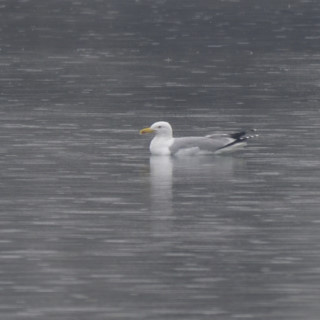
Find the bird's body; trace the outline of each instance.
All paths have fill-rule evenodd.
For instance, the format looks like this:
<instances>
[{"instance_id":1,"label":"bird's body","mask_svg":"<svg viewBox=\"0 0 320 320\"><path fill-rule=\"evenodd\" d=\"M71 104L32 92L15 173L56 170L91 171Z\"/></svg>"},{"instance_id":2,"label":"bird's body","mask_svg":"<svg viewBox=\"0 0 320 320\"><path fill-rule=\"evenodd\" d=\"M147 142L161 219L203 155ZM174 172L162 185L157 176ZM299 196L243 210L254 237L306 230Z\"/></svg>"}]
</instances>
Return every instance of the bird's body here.
<instances>
[{"instance_id":1,"label":"bird's body","mask_svg":"<svg viewBox=\"0 0 320 320\"><path fill-rule=\"evenodd\" d=\"M168 122L161 121L153 124L151 127L140 130L140 134L149 133L156 133L150 144L150 152L154 155L189 155L215 153L215 154L234 150L246 145L246 140L253 136L248 134L246 131L232 134L214 134L201 137L193 137L195 136L188 137L174 138L172 128Z\"/></svg>"}]
</instances>

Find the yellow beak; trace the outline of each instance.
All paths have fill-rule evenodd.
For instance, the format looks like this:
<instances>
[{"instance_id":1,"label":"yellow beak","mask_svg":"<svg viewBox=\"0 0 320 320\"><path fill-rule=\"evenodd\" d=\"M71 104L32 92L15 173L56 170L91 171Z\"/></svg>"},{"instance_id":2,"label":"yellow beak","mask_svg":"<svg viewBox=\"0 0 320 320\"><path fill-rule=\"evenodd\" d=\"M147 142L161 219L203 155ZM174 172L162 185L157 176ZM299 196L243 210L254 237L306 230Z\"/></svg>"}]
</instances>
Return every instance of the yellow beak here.
<instances>
[{"instance_id":1,"label":"yellow beak","mask_svg":"<svg viewBox=\"0 0 320 320\"><path fill-rule=\"evenodd\" d=\"M149 128L144 128L140 130L140 134L151 133L155 132L154 131L154 130L148 127Z\"/></svg>"}]
</instances>

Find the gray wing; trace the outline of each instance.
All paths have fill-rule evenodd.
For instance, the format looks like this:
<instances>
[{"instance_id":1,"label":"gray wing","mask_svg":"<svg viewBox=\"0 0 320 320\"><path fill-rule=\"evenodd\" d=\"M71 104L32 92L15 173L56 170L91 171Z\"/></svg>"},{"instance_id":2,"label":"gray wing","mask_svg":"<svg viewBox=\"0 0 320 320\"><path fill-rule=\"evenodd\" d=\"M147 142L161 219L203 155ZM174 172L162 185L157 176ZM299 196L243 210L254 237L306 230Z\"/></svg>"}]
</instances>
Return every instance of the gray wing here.
<instances>
[{"instance_id":1,"label":"gray wing","mask_svg":"<svg viewBox=\"0 0 320 320\"><path fill-rule=\"evenodd\" d=\"M198 148L199 150L204 151L214 152L222 148L236 140L227 135L215 134L210 136L202 137L191 137L175 138L173 143L170 148L171 153L174 154L184 149Z\"/></svg>"}]
</instances>

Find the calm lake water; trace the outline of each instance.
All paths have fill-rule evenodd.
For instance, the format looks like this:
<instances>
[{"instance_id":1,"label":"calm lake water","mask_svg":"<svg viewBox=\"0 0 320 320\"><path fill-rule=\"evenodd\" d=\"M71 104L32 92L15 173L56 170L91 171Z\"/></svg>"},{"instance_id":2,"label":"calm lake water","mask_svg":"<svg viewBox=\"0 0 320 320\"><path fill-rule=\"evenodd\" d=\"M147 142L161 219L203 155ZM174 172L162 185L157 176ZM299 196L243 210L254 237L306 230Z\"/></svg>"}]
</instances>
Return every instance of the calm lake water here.
<instances>
[{"instance_id":1,"label":"calm lake water","mask_svg":"<svg viewBox=\"0 0 320 320\"><path fill-rule=\"evenodd\" d=\"M38 1L1 1L0 94L0 189L0 319L8 320L132 319L136 320L191 319L319 320L320 311L320 142L319 138L320 62L320 3L313 1L219 1L163 0L120 1L116 0ZM251 141L246 150L233 155L178 158L150 157L148 149L150 137L138 135L139 129L159 120L171 121L176 136L203 135L216 131L231 132L245 128L258 128L259 137Z\"/></svg>"}]
</instances>

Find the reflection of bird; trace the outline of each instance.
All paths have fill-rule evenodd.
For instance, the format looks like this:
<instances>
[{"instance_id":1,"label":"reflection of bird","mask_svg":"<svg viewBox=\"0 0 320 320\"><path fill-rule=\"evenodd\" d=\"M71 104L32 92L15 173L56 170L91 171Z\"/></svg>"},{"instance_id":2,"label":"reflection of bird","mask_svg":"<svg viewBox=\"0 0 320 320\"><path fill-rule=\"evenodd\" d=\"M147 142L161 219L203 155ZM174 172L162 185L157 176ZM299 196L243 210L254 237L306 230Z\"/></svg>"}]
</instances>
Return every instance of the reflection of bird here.
<instances>
[{"instance_id":1,"label":"reflection of bird","mask_svg":"<svg viewBox=\"0 0 320 320\"><path fill-rule=\"evenodd\" d=\"M249 133L256 130L243 131L231 134L213 134L202 137L186 137L174 138L172 128L168 122L161 121L153 124L151 127L140 130L140 134L151 133L156 133L150 144L150 150L153 155L187 155L200 154L215 153L215 154L234 150L240 147L245 146L248 139L257 136Z\"/></svg>"}]
</instances>

